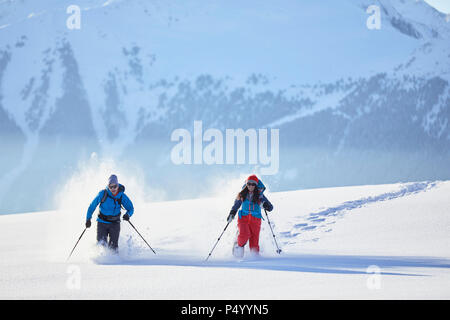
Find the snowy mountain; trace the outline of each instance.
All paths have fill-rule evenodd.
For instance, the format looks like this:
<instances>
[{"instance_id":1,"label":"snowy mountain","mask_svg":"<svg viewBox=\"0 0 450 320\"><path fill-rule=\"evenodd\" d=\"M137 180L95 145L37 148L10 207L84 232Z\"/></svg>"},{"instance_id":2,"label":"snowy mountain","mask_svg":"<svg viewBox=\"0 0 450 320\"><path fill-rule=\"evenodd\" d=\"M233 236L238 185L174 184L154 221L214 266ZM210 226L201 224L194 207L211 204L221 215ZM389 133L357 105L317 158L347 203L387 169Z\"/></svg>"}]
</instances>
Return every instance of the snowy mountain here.
<instances>
[{"instance_id":1,"label":"snowy mountain","mask_svg":"<svg viewBox=\"0 0 450 320\"><path fill-rule=\"evenodd\" d=\"M449 299L450 287L449 229L450 181L429 181L401 184L344 187L265 193L275 206L269 217L283 252L279 255L275 251L275 245L266 219L262 221L260 237L261 256L257 258L248 255L248 247L243 260L237 260L231 256L231 248L236 230L236 218L225 232L209 259L205 260L226 223L226 213L223 208L232 206L233 190L239 189L242 181L237 179L211 198L148 203L138 196L133 198L137 210L130 220L155 251L156 255L150 250L128 223L122 221L118 256L96 246L96 222L84 234L68 262L67 257L84 228L82 212L84 207L77 196L88 196L92 192L91 173L72 179L69 188L80 187L80 194L62 197L58 210L54 211L0 216L0 299L7 299L215 299L236 300L285 299Z\"/></svg>"},{"instance_id":2,"label":"snowy mountain","mask_svg":"<svg viewBox=\"0 0 450 320\"><path fill-rule=\"evenodd\" d=\"M331 186L386 183L450 178L450 134L448 124L450 113L449 83L450 79L450 25L443 15L422 1L391 0L369 1L284 1L283 6L261 1L131 1L78 1L80 12L80 29L68 29L73 1L49 0L45 1L9 0L0 2L0 145L3 155L0 159L0 202L4 213L53 209L55 192L61 189L76 171L96 168L103 160L114 159L116 169L126 172L127 179L144 179L155 199L179 199L208 195L218 180L230 179L255 169L253 165L174 165L169 156L174 144L169 138L175 129L182 128L192 131L194 120L202 120L204 128L276 128L280 130L280 166L278 174L264 177L274 191ZM372 4L380 9L380 29L368 29L367 22L372 14L368 9Z\"/></svg>"}]
</instances>

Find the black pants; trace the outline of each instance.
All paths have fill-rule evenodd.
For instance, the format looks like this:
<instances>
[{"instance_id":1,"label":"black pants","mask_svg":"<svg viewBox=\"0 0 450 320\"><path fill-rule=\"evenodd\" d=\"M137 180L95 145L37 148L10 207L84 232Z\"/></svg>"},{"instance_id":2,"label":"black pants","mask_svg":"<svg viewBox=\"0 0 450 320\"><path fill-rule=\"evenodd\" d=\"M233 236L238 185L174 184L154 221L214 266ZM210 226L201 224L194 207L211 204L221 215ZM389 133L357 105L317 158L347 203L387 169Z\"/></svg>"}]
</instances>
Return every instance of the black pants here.
<instances>
[{"instance_id":1,"label":"black pants","mask_svg":"<svg viewBox=\"0 0 450 320\"><path fill-rule=\"evenodd\" d=\"M98 222L97 229L97 240L99 244L105 245L107 244L109 248L114 249L112 250L118 251L118 243L120 231L120 222L108 223L106 223ZM109 237L109 242L108 239L108 235Z\"/></svg>"}]
</instances>

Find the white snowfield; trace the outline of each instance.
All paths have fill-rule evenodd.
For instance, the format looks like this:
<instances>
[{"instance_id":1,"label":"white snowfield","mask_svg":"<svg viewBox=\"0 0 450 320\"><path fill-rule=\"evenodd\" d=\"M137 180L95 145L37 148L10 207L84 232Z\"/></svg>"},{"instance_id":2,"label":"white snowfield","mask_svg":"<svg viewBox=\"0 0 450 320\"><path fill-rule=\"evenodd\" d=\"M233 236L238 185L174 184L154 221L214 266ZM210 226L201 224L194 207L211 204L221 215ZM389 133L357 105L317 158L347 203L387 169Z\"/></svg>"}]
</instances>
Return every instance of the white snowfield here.
<instances>
[{"instance_id":1,"label":"white snowfield","mask_svg":"<svg viewBox=\"0 0 450 320\"><path fill-rule=\"evenodd\" d=\"M121 222L120 254L116 256L96 246L96 222L86 231L68 262L67 257L84 228L85 212L91 199L77 199L70 208L54 211L0 216L0 299L450 299L450 181L436 181L304 190L274 193L265 192L276 208L268 215L283 252L276 255L274 242L266 220L262 222L261 239L261 254L259 258L249 256L247 247L244 259L239 261L231 256L231 245L236 232L236 218L229 226L208 261L204 261L226 225L226 219L235 195L225 194L219 198L200 199L142 204L135 203L136 210L131 220L133 224L155 250L156 255L149 249L127 222Z\"/></svg>"}]
</instances>

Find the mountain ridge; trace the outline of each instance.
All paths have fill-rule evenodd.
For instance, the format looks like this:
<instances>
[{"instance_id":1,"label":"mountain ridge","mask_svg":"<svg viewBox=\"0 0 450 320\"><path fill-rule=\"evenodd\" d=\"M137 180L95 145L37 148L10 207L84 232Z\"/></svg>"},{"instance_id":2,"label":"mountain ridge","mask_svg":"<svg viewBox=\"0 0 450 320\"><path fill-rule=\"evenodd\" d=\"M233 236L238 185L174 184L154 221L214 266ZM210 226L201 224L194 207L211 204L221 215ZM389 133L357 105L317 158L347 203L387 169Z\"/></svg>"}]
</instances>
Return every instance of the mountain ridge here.
<instances>
[{"instance_id":1,"label":"mountain ridge","mask_svg":"<svg viewBox=\"0 0 450 320\"><path fill-rule=\"evenodd\" d=\"M340 5L330 1L297 3L291 0L282 8L265 4L258 13L251 9L254 1L238 7L236 1L225 4L214 2L205 7L195 0L187 4L112 1L82 4L81 30L67 30L65 22L69 16L65 11L67 2L50 1L45 9L25 0L0 17L1 33L9 32L0 44L0 112L6 115L0 119L1 145L8 155L0 163L11 172L17 163L23 164L0 188L4 199L9 199L11 207L42 207L51 196L50 190L29 197L16 195L24 184L35 190L48 171L55 170L55 180L47 188L53 190L68 177L79 161L88 160L92 153L145 167L158 168L147 173L147 178L161 188L170 188L174 198L197 196L166 180L179 175L193 183L199 175L203 185L198 192L206 192L210 183L208 176L225 172L234 176L239 170L255 170L250 166L233 168L221 167L174 167L168 156L171 148L170 133L177 128L192 128L193 120L202 120L205 127L224 128L257 128L278 126L282 133L280 146L281 170L279 177L266 177L280 190L343 184L395 182L399 179L450 178L450 173L444 165L450 149L448 122L450 110L449 91L450 52L448 42L450 28L444 16L421 1L348 1ZM367 6L379 4L381 11L381 30L368 30L365 24L368 17ZM333 13L326 25L323 15L308 16L307 12L320 12L322 5L328 5ZM400 172L389 172L389 163L401 168L408 159L417 159ZM384 162L373 161L374 150L381 151ZM431 167L419 167L426 159ZM228 19L237 12L241 15L233 20ZM257 117L246 117L248 110ZM317 165L304 164L304 159ZM336 175L336 169L345 176Z\"/></svg>"}]
</instances>

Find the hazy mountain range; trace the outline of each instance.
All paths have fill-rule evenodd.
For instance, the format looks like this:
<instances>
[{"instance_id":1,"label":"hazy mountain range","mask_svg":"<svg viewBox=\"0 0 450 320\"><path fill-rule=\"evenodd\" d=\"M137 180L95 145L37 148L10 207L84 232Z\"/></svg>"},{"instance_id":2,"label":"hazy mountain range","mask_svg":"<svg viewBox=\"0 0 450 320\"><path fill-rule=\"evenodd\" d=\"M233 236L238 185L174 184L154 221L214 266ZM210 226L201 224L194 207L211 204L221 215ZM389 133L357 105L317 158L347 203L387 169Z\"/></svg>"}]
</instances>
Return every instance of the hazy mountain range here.
<instances>
[{"instance_id":1,"label":"hazy mountain range","mask_svg":"<svg viewBox=\"0 0 450 320\"><path fill-rule=\"evenodd\" d=\"M365 1L286 1L282 4L257 1L79 1L81 29L68 29L67 24L73 13L66 12L72 1L12 1L0 1L0 187L0 204L4 213L47 209L51 207L52 195L76 169L80 161L89 161L94 152L97 159L114 158L120 166L140 168L151 187L164 190L168 200L208 195L209 188L222 180L255 170L252 165L174 165L169 156L175 143L169 139L177 127L192 131L194 120L202 120L204 128L215 128L223 131L228 128L277 128L280 134L279 174L262 177L273 191L318 187L444 179L450 179L450 133L448 124L450 115L450 25L445 16L422 1L393 0ZM381 29L368 29L367 20L374 14L366 9L373 4L380 9Z\"/></svg>"}]
</instances>

